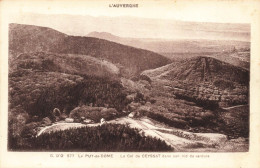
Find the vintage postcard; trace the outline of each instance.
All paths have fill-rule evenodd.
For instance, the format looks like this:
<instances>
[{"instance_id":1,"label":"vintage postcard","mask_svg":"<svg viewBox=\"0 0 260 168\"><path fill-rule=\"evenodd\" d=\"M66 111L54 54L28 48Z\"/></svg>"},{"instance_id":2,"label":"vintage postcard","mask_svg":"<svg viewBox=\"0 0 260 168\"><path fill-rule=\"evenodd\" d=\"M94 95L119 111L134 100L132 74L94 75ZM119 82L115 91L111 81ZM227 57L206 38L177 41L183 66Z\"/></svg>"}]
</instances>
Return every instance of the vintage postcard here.
<instances>
[{"instance_id":1,"label":"vintage postcard","mask_svg":"<svg viewBox=\"0 0 260 168\"><path fill-rule=\"evenodd\" d=\"M1 1L1 55L0 88L1 148L0 167L205 167L256 168L260 167L259 105L260 85L259 81L260 59L259 55L260 1L190 1L157 0L73 1L28 1Z\"/></svg>"}]
</instances>

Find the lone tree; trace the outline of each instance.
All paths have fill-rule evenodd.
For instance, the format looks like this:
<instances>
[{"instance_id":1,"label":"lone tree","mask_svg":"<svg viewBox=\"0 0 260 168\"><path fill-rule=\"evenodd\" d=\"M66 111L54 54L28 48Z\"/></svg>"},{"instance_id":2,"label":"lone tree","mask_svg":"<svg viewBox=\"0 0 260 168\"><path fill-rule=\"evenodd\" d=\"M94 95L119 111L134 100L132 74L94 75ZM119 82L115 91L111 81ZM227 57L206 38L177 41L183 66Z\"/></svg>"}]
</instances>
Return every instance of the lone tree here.
<instances>
[{"instance_id":1,"label":"lone tree","mask_svg":"<svg viewBox=\"0 0 260 168\"><path fill-rule=\"evenodd\" d=\"M60 110L58 108L54 108L53 111L53 115L56 116L60 116L61 114Z\"/></svg>"},{"instance_id":2,"label":"lone tree","mask_svg":"<svg viewBox=\"0 0 260 168\"><path fill-rule=\"evenodd\" d=\"M59 109L58 108L54 108L52 112L50 117L52 121L58 121L60 116L61 116L61 113Z\"/></svg>"}]
</instances>

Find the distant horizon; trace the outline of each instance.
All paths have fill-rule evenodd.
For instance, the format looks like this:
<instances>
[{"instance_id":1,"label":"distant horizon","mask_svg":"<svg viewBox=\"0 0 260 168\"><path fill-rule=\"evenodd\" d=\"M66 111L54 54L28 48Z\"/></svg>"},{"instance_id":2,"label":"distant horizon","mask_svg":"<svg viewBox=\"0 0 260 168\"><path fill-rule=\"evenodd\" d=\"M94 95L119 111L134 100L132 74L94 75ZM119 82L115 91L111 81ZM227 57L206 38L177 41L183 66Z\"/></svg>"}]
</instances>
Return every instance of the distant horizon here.
<instances>
[{"instance_id":1,"label":"distant horizon","mask_svg":"<svg viewBox=\"0 0 260 168\"><path fill-rule=\"evenodd\" d=\"M126 38L158 39L172 40L177 39L192 39L225 40L246 41L250 41L250 24L244 23L223 23L203 22L185 21L170 19L145 18L129 16L103 16L105 17L86 15L52 14L26 13L25 14L11 17L10 22L20 24L24 24L47 27L57 30L68 35L79 36L86 36L92 32L105 32L119 37Z\"/></svg>"},{"instance_id":2,"label":"distant horizon","mask_svg":"<svg viewBox=\"0 0 260 168\"><path fill-rule=\"evenodd\" d=\"M154 40L161 41L159 40L168 41L176 41L174 40L178 41L183 40L183 41L192 40L196 41L200 40L209 41L238 41L240 40L222 40L206 39L200 38L202 39L196 38L167 38L169 39L163 38L142 38L126 37L120 36L113 34L109 32L93 31L91 33L90 31L87 35L83 36L78 36L81 37L92 37L88 35L92 33L104 33L109 34L116 37L121 38L125 38L134 39L139 40L137 39L148 40ZM75 36L73 35L67 34L63 32L62 31L51 27L45 26L40 26L32 24L22 24L23 25L34 26L48 28L52 29L61 33L65 34L69 36ZM8 23L11 24L20 24L22 23ZM241 42L246 42L251 43L247 41L239 41ZM94 38L96 38L95 36Z\"/></svg>"},{"instance_id":3,"label":"distant horizon","mask_svg":"<svg viewBox=\"0 0 260 168\"><path fill-rule=\"evenodd\" d=\"M167 19L171 19L183 21L200 22L223 23L251 23L252 15L255 5L258 5L258 3L253 1L247 2L249 1L219 1L215 0L209 1L178 1L164 0L156 1L152 0L146 1L133 1L129 2L115 1L109 1L102 0L94 2L92 1L87 1L75 3L64 2L57 5L47 1L39 6L38 3L29 1L27 2L23 2L23 6L22 11L16 13L34 13L36 12L40 14L60 14L79 15L83 16L89 15L95 17L105 16L114 17L118 17L126 16L144 18ZM109 7L112 3L120 4L127 3L133 3L138 4L138 8L113 8ZM19 3L12 3L12 6L18 10L21 6ZM37 10L29 6L37 5Z\"/></svg>"},{"instance_id":4,"label":"distant horizon","mask_svg":"<svg viewBox=\"0 0 260 168\"><path fill-rule=\"evenodd\" d=\"M124 15L119 15L115 16L107 15L101 15L83 14L79 14L61 13L53 13L49 14L38 12L27 12L23 14L30 14L47 15L66 15L75 16L88 17L93 17L100 18L98 17L111 18L130 18L147 19L156 19L172 21L181 22L201 23L205 23L220 24L239 24L250 25L250 21L236 21L232 22L228 21L220 21L210 20L206 21L200 20L192 20L171 18L152 17L146 16L142 16Z\"/></svg>"}]
</instances>

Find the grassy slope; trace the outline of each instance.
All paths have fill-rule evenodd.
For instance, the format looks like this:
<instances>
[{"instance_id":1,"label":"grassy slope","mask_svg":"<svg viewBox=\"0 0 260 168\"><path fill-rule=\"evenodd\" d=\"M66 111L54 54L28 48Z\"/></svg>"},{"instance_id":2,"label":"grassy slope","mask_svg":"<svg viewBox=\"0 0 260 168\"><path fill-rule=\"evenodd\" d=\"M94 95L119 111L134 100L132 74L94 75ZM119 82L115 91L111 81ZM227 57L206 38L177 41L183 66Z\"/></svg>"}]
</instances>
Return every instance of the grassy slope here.
<instances>
[{"instance_id":1,"label":"grassy slope","mask_svg":"<svg viewBox=\"0 0 260 168\"><path fill-rule=\"evenodd\" d=\"M57 72L71 74L82 75L105 76L116 76L119 74L119 70L116 66L111 63L107 61L103 61L99 59L92 57L84 55L68 54L60 54L41 52L37 52L33 53L29 53L21 54L10 62L10 71L16 71L19 69L30 69L34 71Z\"/></svg>"}]
</instances>

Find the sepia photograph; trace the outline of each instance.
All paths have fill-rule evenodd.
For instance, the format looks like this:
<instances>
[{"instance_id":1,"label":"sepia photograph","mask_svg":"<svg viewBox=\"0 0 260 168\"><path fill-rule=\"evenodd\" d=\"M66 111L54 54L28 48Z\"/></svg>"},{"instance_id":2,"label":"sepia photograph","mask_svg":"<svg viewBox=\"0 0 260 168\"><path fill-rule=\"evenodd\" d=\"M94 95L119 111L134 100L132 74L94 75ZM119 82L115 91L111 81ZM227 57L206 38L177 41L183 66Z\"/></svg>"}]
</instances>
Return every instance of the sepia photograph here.
<instances>
[{"instance_id":1,"label":"sepia photograph","mask_svg":"<svg viewBox=\"0 0 260 168\"><path fill-rule=\"evenodd\" d=\"M234 13L235 7L225 7L222 11L230 11L230 15L224 12L212 15L202 15L211 10L201 11L198 15L194 14L196 7L184 9L180 14L176 11L161 13L165 8L158 9L158 14L146 15L131 11L140 11L146 4L135 1L116 1L116 3L103 3L101 8L106 10L73 13L69 12L58 12L49 7L47 12L32 10L28 8L10 14L6 23L8 44L6 58L7 90L6 105L7 109L6 144L5 149L10 153L53 152L86 152L93 154L97 152L105 152L105 156L110 157L110 153L125 153L136 154L148 153L139 156L157 158L163 152L172 157L174 153L197 153L203 157L208 156L202 154L237 153L248 154L254 136L251 125L252 119L251 102L255 102L250 92L252 84L252 23L249 15ZM180 5L181 10L186 7Z\"/></svg>"},{"instance_id":2,"label":"sepia photograph","mask_svg":"<svg viewBox=\"0 0 260 168\"><path fill-rule=\"evenodd\" d=\"M157 151L235 152L243 152L248 151L249 134L249 78L250 56L250 24L210 23L189 22L128 17L102 17L59 15L42 15L30 13L17 18L17 23L9 23L9 77L8 146L9 150L44 151Z\"/></svg>"}]
</instances>

